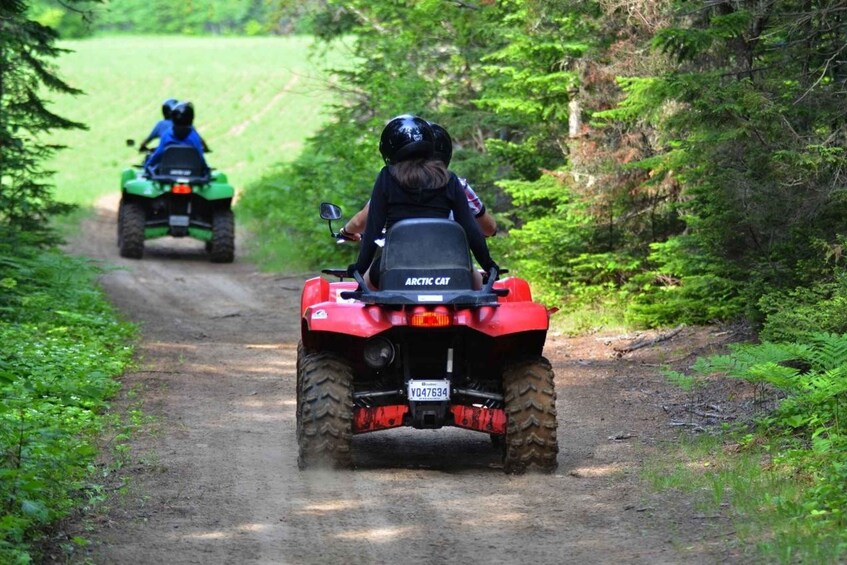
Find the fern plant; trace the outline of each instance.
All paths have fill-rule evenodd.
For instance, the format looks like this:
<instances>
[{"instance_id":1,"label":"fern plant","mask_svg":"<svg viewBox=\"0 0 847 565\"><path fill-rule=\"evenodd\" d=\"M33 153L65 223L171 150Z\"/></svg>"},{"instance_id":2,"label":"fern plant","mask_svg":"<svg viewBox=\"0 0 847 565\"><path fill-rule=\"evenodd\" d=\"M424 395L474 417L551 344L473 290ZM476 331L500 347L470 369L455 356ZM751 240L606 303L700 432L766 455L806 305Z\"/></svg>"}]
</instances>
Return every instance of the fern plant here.
<instances>
[{"instance_id":1,"label":"fern plant","mask_svg":"<svg viewBox=\"0 0 847 565\"><path fill-rule=\"evenodd\" d=\"M821 528L842 531L847 522L844 510L847 506L847 436L844 419L847 408L847 334L819 332L809 334L801 343L777 343L745 344L732 347L730 354L701 359L692 367L696 374L718 374L776 388L786 394L775 411L760 420L763 435L777 434L788 441L780 441L775 461L792 467L813 480L798 508L804 518L815 521Z\"/></svg>"}]
</instances>

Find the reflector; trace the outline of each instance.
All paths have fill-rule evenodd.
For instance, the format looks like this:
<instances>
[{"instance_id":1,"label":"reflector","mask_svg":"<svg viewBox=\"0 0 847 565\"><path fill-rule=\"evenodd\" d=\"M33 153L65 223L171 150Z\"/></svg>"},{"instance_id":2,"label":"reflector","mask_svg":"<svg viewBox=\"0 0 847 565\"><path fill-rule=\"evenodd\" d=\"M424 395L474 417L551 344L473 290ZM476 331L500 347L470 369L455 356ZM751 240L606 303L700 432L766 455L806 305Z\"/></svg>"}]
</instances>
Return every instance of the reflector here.
<instances>
[{"instance_id":1,"label":"reflector","mask_svg":"<svg viewBox=\"0 0 847 565\"><path fill-rule=\"evenodd\" d=\"M418 311L412 314L409 325L417 327L443 327L451 325L451 318L449 314L443 312L431 311Z\"/></svg>"},{"instance_id":2,"label":"reflector","mask_svg":"<svg viewBox=\"0 0 847 565\"><path fill-rule=\"evenodd\" d=\"M172 193L177 194L191 194L192 190L190 186L185 184L174 184L172 187Z\"/></svg>"}]
</instances>

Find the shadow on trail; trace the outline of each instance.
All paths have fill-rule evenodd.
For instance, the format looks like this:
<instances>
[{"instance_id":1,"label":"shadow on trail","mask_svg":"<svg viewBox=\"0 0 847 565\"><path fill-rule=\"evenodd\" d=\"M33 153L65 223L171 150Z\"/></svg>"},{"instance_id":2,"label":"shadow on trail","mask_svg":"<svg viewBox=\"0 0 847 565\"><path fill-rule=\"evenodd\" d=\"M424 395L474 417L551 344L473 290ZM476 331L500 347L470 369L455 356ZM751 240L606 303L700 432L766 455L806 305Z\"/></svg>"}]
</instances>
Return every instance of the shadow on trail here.
<instances>
[{"instance_id":1,"label":"shadow on trail","mask_svg":"<svg viewBox=\"0 0 847 565\"><path fill-rule=\"evenodd\" d=\"M485 434L453 429L429 430L418 430L398 429L377 432L354 437L353 443L354 461L356 469L368 470L387 469L425 469L437 471L452 472L489 470L502 475L502 457L500 449L493 446L489 437Z\"/></svg>"},{"instance_id":2,"label":"shadow on trail","mask_svg":"<svg viewBox=\"0 0 847 565\"><path fill-rule=\"evenodd\" d=\"M189 241L181 239L167 238L162 239L148 240L145 243L144 255L142 261L147 260L204 262L210 263L208 252L205 249L204 243L193 240Z\"/></svg>"}]
</instances>

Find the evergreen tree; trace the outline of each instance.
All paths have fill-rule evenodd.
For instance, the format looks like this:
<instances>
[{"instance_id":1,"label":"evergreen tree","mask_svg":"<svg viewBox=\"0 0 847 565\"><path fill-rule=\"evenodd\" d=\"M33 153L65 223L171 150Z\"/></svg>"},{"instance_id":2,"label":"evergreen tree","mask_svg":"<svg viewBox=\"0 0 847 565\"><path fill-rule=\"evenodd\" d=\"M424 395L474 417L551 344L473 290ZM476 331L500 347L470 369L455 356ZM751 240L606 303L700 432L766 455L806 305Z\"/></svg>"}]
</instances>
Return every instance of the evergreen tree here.
<instances>
[{"instance_id":1,"label":"evergreen tree","mask_svg":"<svg viewBox=\"0 0 847 565\"><path fill-rule=\"evenodd\" d=\"M765 2L750 1L674 2L674 20L654 33L652 44L674 61L669 71L626 82L627 100L608 116L653 116L668 150L644 165L654 173L671 171L684 185L679 208L686 225L686 232L655 248L652 258L658 266L651 280L641 280L649 291L638 317L663 324L673 320L702 321L739 311L740 304L754 304L768 288L806 285L832 276L826 257L840 254L843 219L847 211L843 195L843 171L847 162L845 151L843 91L846 77L841 55L846 41L842 15L847 6L844 0Z\"/></svg>"},{"instance_id":2,"label":"evergreen tree","mask_svg":"<svg viewBox=\"0 0 847 565\"><path fill-rule=\"evenodd\" d=\"M0 227L7 233L31 233L38 242L47 243L54 239L47 223L51 215L69 210L70 206L54 201L49 181L50 173L41 168L42 162L60 147L49 142L49 133L55 129L84 128L82 124L65 119L49 111L42 97L42 92L49 91L75 94L80 92L57 77L48 60L64 51L55 46L56 34L53 30L29 19L27 15L27 3L22 0L0 0Z\"/></svg>"}]
</instances>

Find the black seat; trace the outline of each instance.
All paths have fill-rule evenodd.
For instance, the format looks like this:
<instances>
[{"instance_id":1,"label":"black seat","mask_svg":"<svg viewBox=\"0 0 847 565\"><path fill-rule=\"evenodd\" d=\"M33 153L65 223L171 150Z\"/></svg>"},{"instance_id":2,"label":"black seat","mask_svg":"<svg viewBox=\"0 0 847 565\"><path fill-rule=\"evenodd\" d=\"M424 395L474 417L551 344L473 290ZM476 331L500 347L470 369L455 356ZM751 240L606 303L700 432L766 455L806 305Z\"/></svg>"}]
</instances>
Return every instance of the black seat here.
<instances>
[{"instance_id":1,"label":"black seat","mask_svg":"<svg viewBox=\"0 0 847 565\"><path fill-rule=\"evenodd\" d=\"M385 290L460 290L473 288L473 267L464 230L458 223L445 219L418 218L399 221L387 231L380 266L380 289Z\"/></svg>"},{"instance_id":2,"label":"black seat","mask_svg":"<svg viewBox=\"0 0 847 565\"><path fill-rule=\"evenodd\" d=\"M164 149L159 163L153 175L153 179L187 179L191 181L207 181L209 177L209 169L201 155L194 146L187 145L170 145Z\"/></svg>"}]
</instances>

